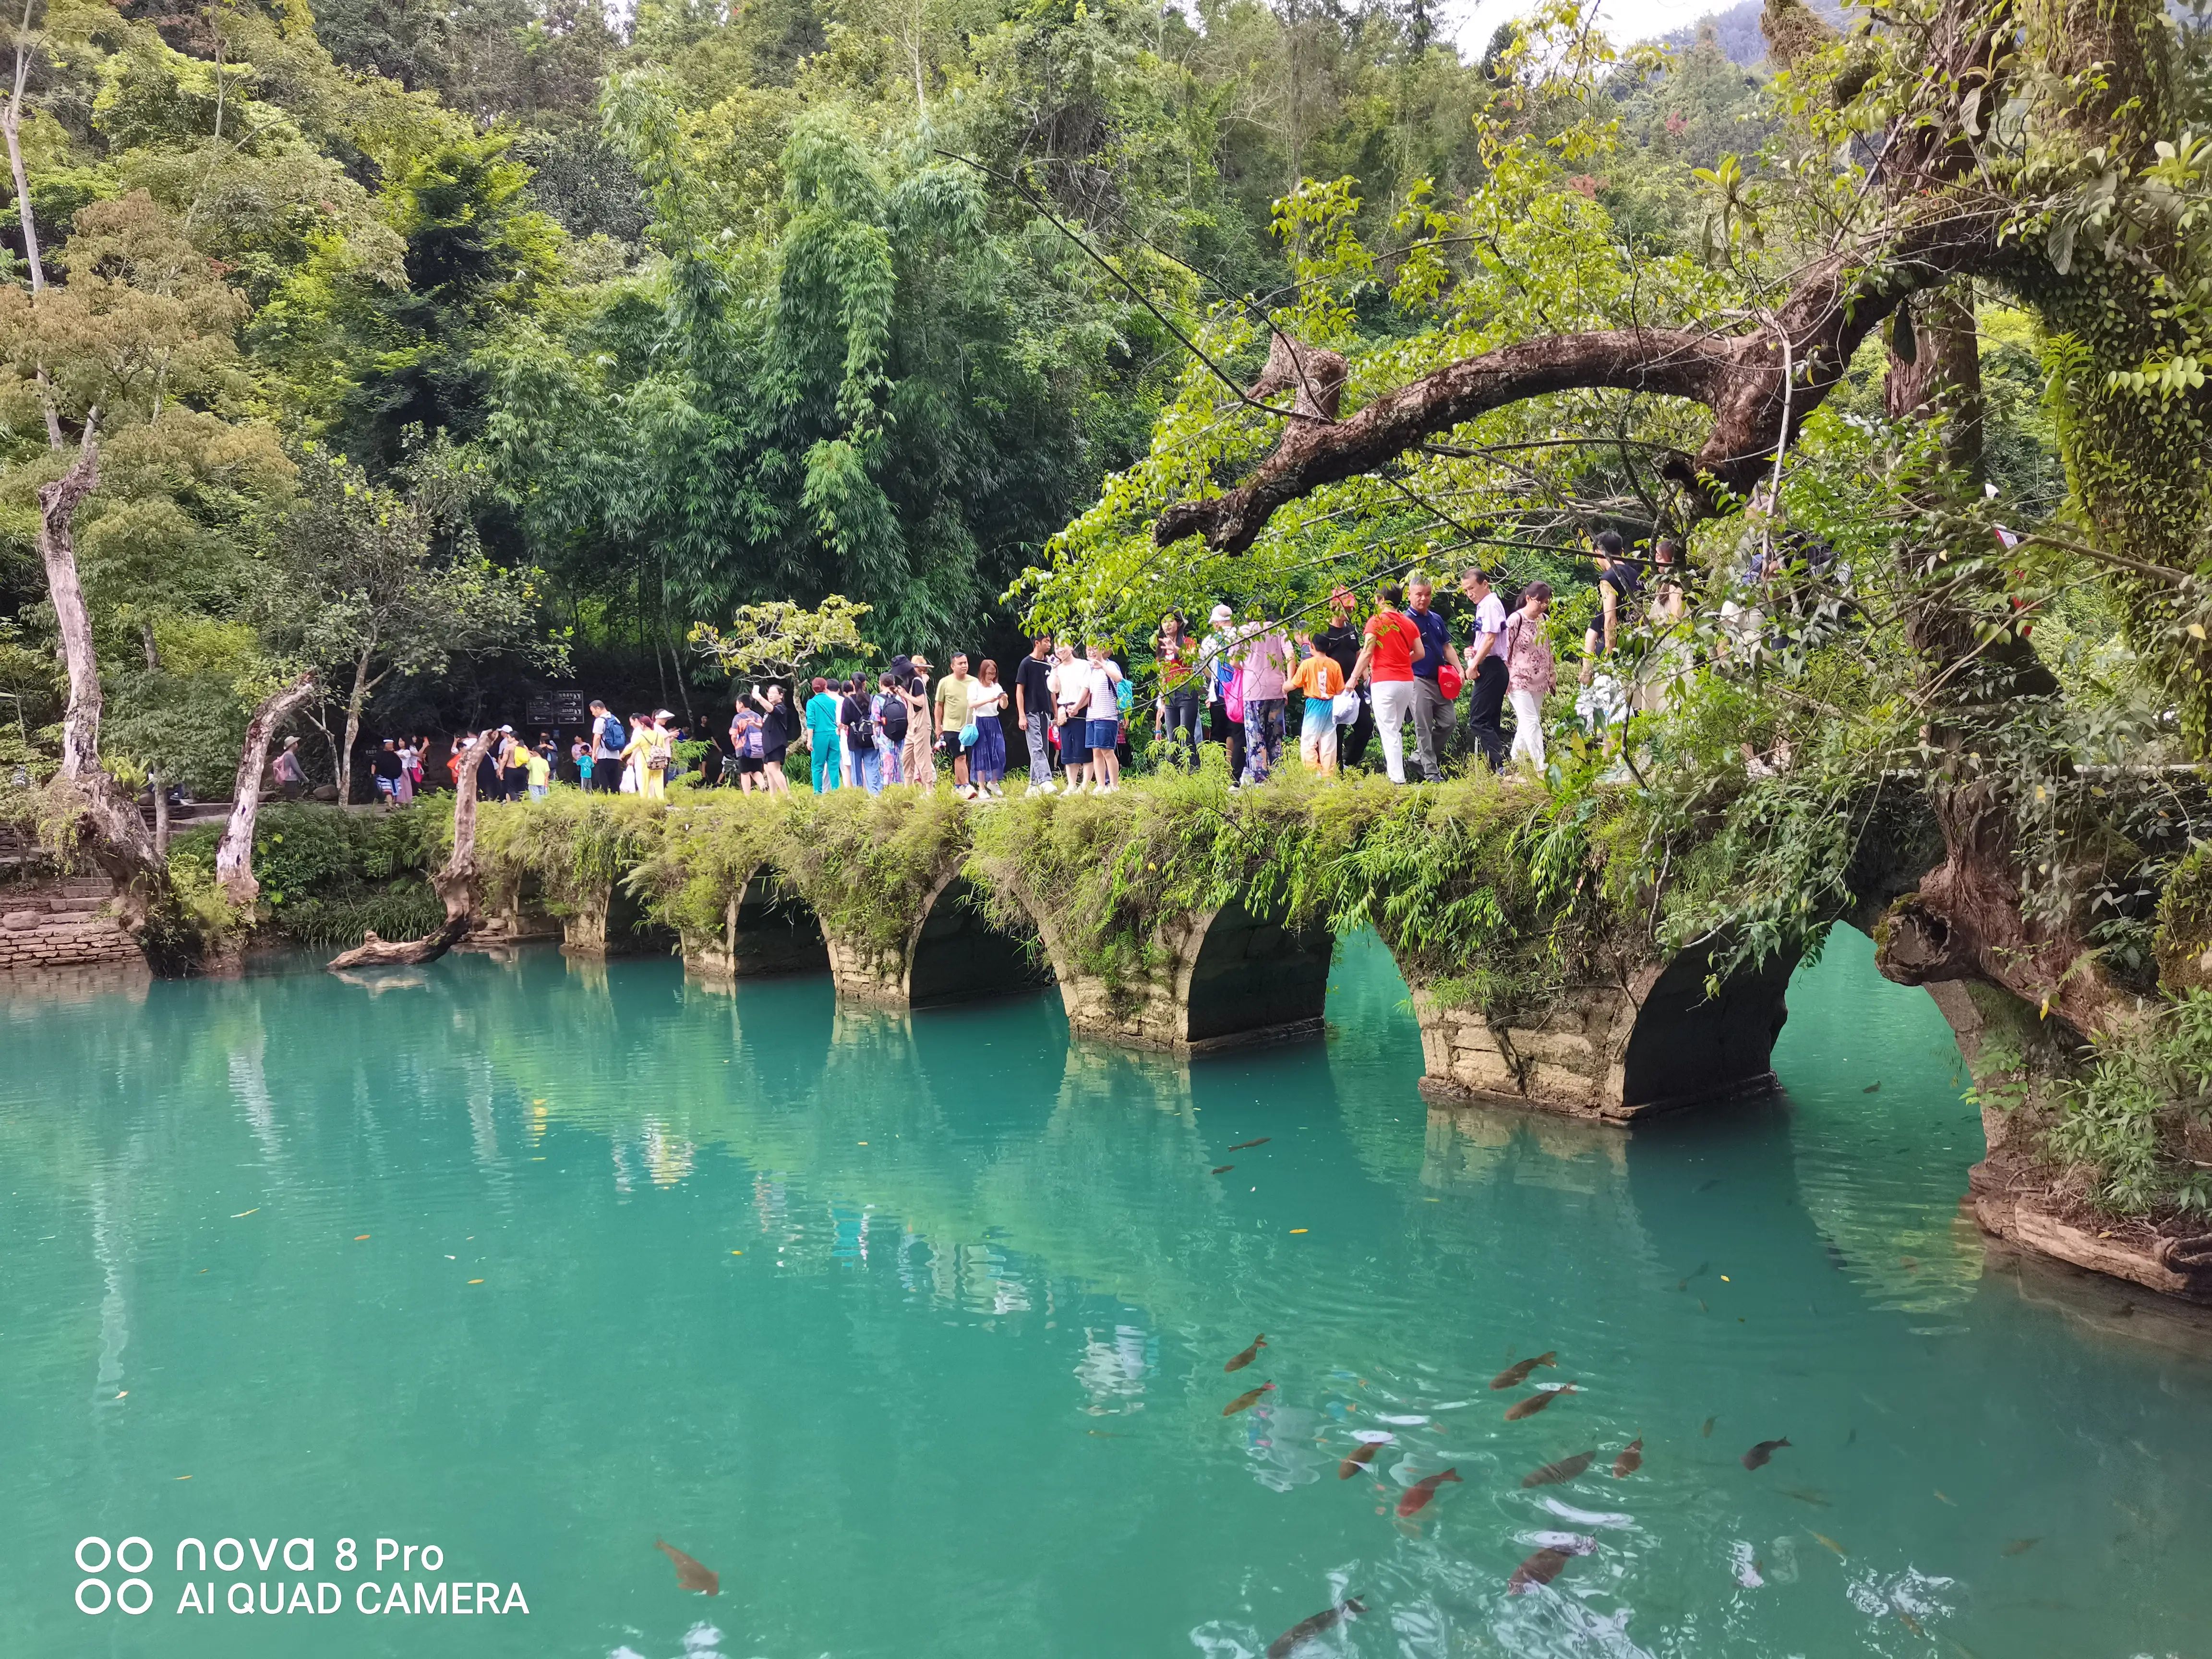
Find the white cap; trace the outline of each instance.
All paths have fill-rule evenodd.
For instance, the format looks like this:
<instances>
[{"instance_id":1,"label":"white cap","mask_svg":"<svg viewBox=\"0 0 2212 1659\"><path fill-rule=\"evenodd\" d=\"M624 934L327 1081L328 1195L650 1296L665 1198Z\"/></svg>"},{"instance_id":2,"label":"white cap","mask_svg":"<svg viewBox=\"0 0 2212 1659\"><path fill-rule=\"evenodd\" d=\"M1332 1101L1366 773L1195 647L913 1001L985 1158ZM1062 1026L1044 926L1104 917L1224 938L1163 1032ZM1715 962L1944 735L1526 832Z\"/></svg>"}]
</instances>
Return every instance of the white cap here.
<instances>
[{"instance_id":1,"label":"white cap","mask_svg":"<svg viewBox=\"0 0 2212 1659\"><path fill-rule=\"evenodd\" d=\"M1233 618L1233 609L1224 602L1215 605L1211 613L1211 620L1215 623L1228 622Z\"/></svg>"},{"instance_id":2,"label":"white cap","mask_svg":"<svg viewBox=\"0 0 2212 1659\"><path fill-rule=\"evenodd\" d=\"M498 730L504 734L514 734L514 728L510 725L502 725Z\"/></svg>"}]
</instances>

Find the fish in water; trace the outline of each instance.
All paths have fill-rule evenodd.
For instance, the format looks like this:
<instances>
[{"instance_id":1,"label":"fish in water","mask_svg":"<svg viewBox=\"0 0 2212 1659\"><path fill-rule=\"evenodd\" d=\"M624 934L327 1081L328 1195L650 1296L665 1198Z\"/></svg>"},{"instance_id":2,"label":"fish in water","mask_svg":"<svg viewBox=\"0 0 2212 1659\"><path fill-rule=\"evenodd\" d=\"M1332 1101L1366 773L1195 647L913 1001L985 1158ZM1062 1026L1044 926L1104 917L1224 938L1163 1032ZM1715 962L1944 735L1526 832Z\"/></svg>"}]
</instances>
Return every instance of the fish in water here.
<instances>
[{"instance_id":1,"label":"fish in water","mask_svg":"<svg viewBox=\"0 0 2212 1659\"><path fill-rule=\"evenodd\" d=\"M1639 1434L1618 1456L1612 1468L1612 1476L1616 1479L1626 1478L1639 1468L1643 1460L1642 1440Z\"/></svg>"},{"instance_id":2,"label":"fish in water","mask_svg":"<svg viewBox=\"0 0 2212 1659\"><path fill-rule=\"evenodd\" d=\"M1270 1137L1261 1137L1231 1146L1227 1151L1235 1152L1254 1148L1268 1143Z\"/></svg>"},{"instance_id":3,"label":"fish in water","mask_svg":"<svg viewBox=\"0 0 2212 1659\"><path fill-rule=\"evenodd\" d=\"M1236 1167L1232 1164L1224 1164L1213 1168L1210 1173L1216 1176L1231 1171Z\"/></svg>"},{"instance_id":4,"label":"fish in water","mask_svg":"<svg viewBox=\"0 0 2212 1659\"><path fill-rule=\"evenodd\" d=\"M1711 1437L1717 1422L1717 1417L1709 1417L1703 1424L1701 1431L1701 1437Z\"/></svg>"},{"instance_id":5,"label":"fish in water","mask_svg":"<svg viewBox=\"0 0 2212 1659\"><path fill-rule=\"evenodd\" d=\"M1826 1246L1826 1254L1832 1266L1838 1270L1848 1270L1849 1263L1844 1255L1833 1242L1830 1240Z\"/></svg>"},{"instance_id":6,"label":"fish in water","mask_svg":"<svg viewBox=\"0 0 2212 1659\"><path fill-rule=\"evenodd\" d=\"M1348 1479L1370 1462L1387 1441L1368 1441L1363 1443L1341 1461L1339 1472L1340 1479Z\"/></svg>"},{"instance_id":7,"label":"fish in water","mask_svg":"<svg viewBox=\"0 0 2212 1659\"><path fill-rule=\"evenodd\" d=\"M1835 1553L1841 1559L1848 1559L1848 1553L1843 1547L1833 1540L1816 1532L1810 1532L1809 1535L1813 1536L1817 1541Z\"/></svg>"},{"instance_id":8,"label":"fish in water","mask_svg":"<svg viewBox=\"0 0 2212 1659\"><path fill-rule=\"evenodd\" d=\"M1701 1313L1710 1312L1709 1306L1703 1298L1698 1298L1698 1304Z\"/></svg>"},{"instance_id":9,"label":"fish in water","mask_svg":"<svg viewBox=\"0 0 2212 1659\"><path fill-rule=\"evenodd\" d=\"M1899 1608L1899 1619L1916 1637L1924 1638L1926 1633L1923 1628L1910 1612Z\"/></svg>"},{"instance_id":10,"label":"fish in water","mask_svg":"<svg viewBox=\"0 0 2212 1659\"><path fill-rule=\"evenodd\" d=\"M1507 1421L1522 1420L1545 1409L1561 1395L1580 1392L1571 1382L1521 1400L1510 1407L1504 1415Z\"/></svg>"},{"instance_id":11,"label":"fish in water","mask_svg":"<svg viewBox=\"0 0 2212 1659\"><path fill-rule=\"evenodd\" d=\"M1462 1482L1454 1468L1448 1468L1441 1472L1415 1483L1402 1494L1396 1506L1396 1515L1402 1518L1416 1514L1432 1500L1440 1484L1448 1481L1455 1483Z\"/></svg>"},{"instance_id":12,"label":"fish in water","mask_svg":"<svg viewBox=\"0 0 2212 1659\"><path fill-rule=\"evenodd\" d=\"M717 1574L685 1553L656 1538L655 1547L666 1555L675 1568L679 1586L683 1590L700 1592L710 1596L719 1594L719 1578Z\"/></svg>"},{"instance_id":13,"label":"fish in water","mask_svg":"<svg viewBox=\"0 0 2212 1659\"><path fill-rule=\"evenodd\" d=\"M1830 1507L1828 1499L1818 1491L1804 1489L1785 1489L1784 1495L1817 1507Z\"/></svg>"},{"instance_id":14,"label":"fish in water","mask_svg":"<svg viewBox=\"0 0 2212 1659\"><path fill-rule=\"evenodd\" d=\"M1357 1596L1347 1596L1344 1602L1304 1619L1271 1644L1266 1650L1266 1659L1287 1659L1299 1646L1334 1628L1338 1623L1352 1620L1368 1611L1364 1604Z\"/></svg>"},{"instance_id":15,"label":"fish in water","mask_svg":"<svg viewBox=\"0 0 2212 1659\"><path fill-rule=\"evenodd\" d=\"M2004 1546L2001 1553L2008 1557L2020 1555L2033 1547L2039 1540L2039 1536L2015 1539Z\"/></svg>"},{"instance_id":16,"label":"fish in water","mask_svg":"<svg viewBox=\"0 0 2212 1659\"><path fill-rule=\"evenodd\" d=\"M1247 1366L1254 1361L1260 1349L1267 1346L1263 1334L1256 1336L1251 1345L1231 1358L1224 1365L1224 1372L1233 1372Z\"/></svg>"},{"instance_id":17,"label":"fish in water","mask_svg":"<svg viewBox=\"0 0 2212 1659\"><path fill-rule=\"evenodd\" d=\"M1517 1566L1509 1579L1509 1595L1520 1595L1540 1585L1547 1584L1561 1571L1571 1556L1569 1552L1554 1547L1546 1547L1533 1553Z\"/></svg>"},{"instance_id":18,"label":"fish in water","mask_svg":"<svg viewBox=\"0 0 2212 1659\"><path fill-rule=\"evenodd\" d=\"M1741 1462L1746 1469L1756 1469L1767 1464L1775 1450L1790 1446L1791 1443L1785 1437L1759 1443L1743 1455Z\"/></svg>"},{"instance_id":19,"label":"fish in water","mask_svg":"<svg viewBox=\"0 0 2212 1659\"><path fill-rule=\"evenodd\" d=\"M1720 1184L1722 1178L1714 1177L1700 1184L1694 1191L1703 1193Z\"/></svg>"},{"instance_id":20,"label":"fish in water","mask_svg":"<svg viewBox=\"0 0 2212 1659\"><path fill-rule=\"evenodd\" d=\"M1534 1358L1518 1361L1498 1375L1491 1384L1492 1390L1502 1390L1520 1385L1537 1366L1555 1366L1555 1351L1550 1351Z\"/></svg>"},{"instance_id":21,"label":"fish in water","mask_svg":"<svg viewBox=\"0 0 2212 1659\"><path fill-rule=\"evenodd\" d=\"M1875 1082L1864 1087L1862 1091L1869 1094L1878 1091L1881 1086L1881 1080L1876 1080Z\"/></svg>"},{"instance_id":22,"label":"fish in water","mask_svg":"<svg viewBox=\"0 0 2212 1659\"><path fill-rule=\"evenodd\" d=\"M1247 1391L1233 1400L1224 1407L1221 1414L1225 1417L1245 1410L1256 1402L1266 1393L1275 1386L1270 1382Z\"/></svg>"},{"instance_id":23,"label":"fish in water","mask_svg":"<svg viewBox=\"0 0 2212 1659\"><path fill-rule=\"evenodd\" d=\"M1587 1469L1595 1456L1595 1450L1573 1455L1541 1467L1523 1477L1521 1485L1525 1489L1572 1480Z\"/></svg>"}]
</instances>

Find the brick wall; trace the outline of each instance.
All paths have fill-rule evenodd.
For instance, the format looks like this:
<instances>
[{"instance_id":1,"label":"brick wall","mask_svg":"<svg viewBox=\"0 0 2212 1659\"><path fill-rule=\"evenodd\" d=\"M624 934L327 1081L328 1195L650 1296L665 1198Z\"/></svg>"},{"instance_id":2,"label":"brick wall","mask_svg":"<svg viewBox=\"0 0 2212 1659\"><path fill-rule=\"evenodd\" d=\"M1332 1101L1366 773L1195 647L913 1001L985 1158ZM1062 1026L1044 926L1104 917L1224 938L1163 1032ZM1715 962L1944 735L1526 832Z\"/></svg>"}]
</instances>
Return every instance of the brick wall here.
<instances>
[{"instance_id":1,"label":"brick wall","mask_svg":"<svg viewBox=\"0 0 2212 1659\"><path fill-rule=\"evenodd\" d=\"M113 889L104 878L67 878L35 884L0 886L0 971L43 969L141 961L141 952L131 937L102 913Z\"/></svg>"}]
</instances>

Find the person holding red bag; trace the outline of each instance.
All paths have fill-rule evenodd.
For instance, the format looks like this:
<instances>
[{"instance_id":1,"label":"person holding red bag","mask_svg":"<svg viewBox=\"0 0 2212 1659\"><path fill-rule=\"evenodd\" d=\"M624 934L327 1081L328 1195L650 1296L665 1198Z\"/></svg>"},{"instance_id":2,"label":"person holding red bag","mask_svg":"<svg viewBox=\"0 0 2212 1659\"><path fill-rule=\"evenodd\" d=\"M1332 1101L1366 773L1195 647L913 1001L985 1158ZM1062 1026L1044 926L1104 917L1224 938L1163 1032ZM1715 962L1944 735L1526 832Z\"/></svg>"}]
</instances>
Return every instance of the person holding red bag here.
<instances>
[{"instance_id":1,"label":"person holding red bag","mask_svg":"<svg viewBox=\"0 0 2212 1659\"><path fill-rule=\"evenodd\" d=\"M1424 650L1412 666L1415 683L1413 710L1417 757L1425 781L1439 782L1444 778L1443 763L1455 720L1455 701L1461 687L1460 661L1443 617L1432 609L1433 585L1425 573L1416 573L1409 584L1409 608L1406 615L1419 631ZM1450 674L1449 690L1445 689L1443 675Z\"/></svg>"}]
</instances>

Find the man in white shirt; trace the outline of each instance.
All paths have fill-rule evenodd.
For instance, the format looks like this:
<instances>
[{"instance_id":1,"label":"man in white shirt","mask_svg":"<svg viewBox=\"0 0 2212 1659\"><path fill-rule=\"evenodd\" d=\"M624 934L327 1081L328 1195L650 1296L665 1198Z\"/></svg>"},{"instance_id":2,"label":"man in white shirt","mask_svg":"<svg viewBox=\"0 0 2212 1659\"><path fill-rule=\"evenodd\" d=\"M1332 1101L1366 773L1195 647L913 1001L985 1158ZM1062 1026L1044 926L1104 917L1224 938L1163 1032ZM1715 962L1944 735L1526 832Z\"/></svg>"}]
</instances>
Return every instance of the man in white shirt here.
<instances>
[{"instance_id":1,"label":"man in white shirt","mask_svg":"<svg viewBox=\"0 0 2212 1659\"><path fill-rule=\"evenodd\" d=\"M1506 619L1505 607L1493 591L1486 574L1478 567L1466 570L1460 583L1462 593L1474 605L1474 624L1466 658L1466 676L1470 686L1468 733L1494 771L1503 767L1508 751L1500 719L1507 690L1508 672L1498 649Z\"/></svg>"}]
</instances>

